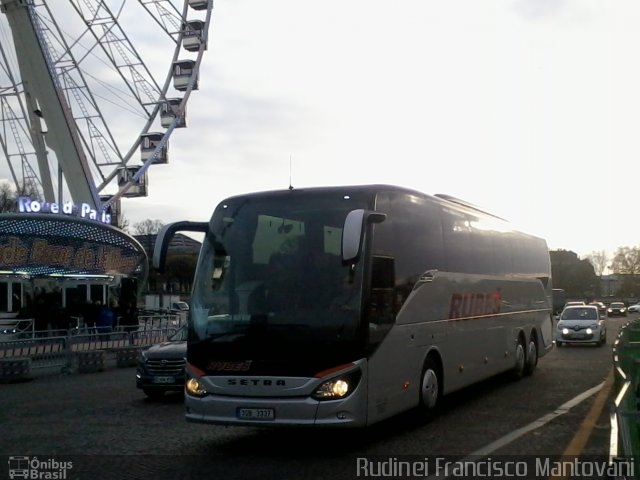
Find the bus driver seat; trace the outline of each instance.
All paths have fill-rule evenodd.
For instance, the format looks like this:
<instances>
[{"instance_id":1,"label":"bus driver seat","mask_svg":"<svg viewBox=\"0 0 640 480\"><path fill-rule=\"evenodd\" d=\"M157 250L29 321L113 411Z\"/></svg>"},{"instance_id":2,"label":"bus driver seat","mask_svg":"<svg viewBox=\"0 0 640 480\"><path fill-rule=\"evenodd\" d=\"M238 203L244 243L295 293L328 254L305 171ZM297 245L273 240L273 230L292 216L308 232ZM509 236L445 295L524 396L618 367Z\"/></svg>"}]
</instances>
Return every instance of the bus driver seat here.
<instances>
[{"instance_id":1,"label":"bus driver seat","mask_svg":"<svg viewBox=\"0 0 640 480\"><path fill-rule=\"evenodd\" d=\"M265 295L267 310L271 312L277 312L289 309L294 304L291 294L298 278L297 256L290 254L275 253L270 256L265 279Z\"/></svg>"}]
</instances>

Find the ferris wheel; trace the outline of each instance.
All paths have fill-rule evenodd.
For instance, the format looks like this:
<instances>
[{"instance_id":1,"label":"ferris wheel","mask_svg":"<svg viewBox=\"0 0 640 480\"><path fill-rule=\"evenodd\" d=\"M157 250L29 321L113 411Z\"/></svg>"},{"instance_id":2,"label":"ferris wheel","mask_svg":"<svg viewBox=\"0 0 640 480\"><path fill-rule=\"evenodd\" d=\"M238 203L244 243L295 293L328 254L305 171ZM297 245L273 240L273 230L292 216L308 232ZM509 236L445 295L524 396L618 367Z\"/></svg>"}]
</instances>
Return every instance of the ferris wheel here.
<instances>
[{"instance_id":1,"label":"ferris wheel","mask_svg":"<svg viewBox=\"0 0 640 480\"><path fill-rule=\"evenodd\" d=\"M198 73L207 42L214 0L28 0L0 0L0 178L10 179L19 191L34 195L47 202L69 201L87 204L98 211L113 207L116 214L121 197L147 196L147 168L168 161L168 140L174 129L186 127L186 105L191 92L198 89Z\"/></svg>"}]
</instances>

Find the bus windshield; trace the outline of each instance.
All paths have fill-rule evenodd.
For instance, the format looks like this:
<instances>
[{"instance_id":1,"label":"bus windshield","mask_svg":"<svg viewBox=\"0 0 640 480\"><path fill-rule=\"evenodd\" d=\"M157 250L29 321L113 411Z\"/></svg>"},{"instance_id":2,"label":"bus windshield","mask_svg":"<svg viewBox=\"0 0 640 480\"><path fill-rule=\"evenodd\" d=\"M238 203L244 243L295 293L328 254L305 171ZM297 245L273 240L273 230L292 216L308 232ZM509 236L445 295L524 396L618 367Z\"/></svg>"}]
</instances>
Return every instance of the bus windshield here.
<instances>
[{"instance_id":1,"label":"bus windshield","mask_svg":"<svg viewBox=\"0 0 640 480\"><path fill-rule=\"evenodd\" d=\"M202 247L191 304L191 329L189 361L202 368L213 360L242 360L259 358L264 361L291 359L291 355L325 357L351 351L361 335L360 321L362 272L362 265L343 265L341 253L342 227L349 211L367 206L350 198L296 194L294 190L288 194L256 197L235 197L221 204L215 211Z\"/></svg>"}]
</instances>

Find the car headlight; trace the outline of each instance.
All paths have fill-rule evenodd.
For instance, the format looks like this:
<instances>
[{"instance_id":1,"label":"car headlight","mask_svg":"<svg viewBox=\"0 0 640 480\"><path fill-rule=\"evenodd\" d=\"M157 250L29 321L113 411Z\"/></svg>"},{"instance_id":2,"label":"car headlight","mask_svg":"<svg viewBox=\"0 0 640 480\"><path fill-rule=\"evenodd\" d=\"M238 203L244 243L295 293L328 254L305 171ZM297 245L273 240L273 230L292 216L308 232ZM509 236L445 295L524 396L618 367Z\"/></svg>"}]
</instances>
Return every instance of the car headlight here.
<instances>
[{"instance_id":1,"label":"car headlight","mask_svg":"<svg viewBox=\"0 0 640 480\"><path fill-rule=\"evenodd\" d=\"M138 363L143 364L145 364L147 360L147 350L149 349L143 349L139 351L138 358Z\"/></svg>"},{"instance_id":2,"label":"car headlight","mask_svg":"<svg viewBox=\"0 0 640 480\"><path fill-rule=\"evenodd\" d=\"M567 328L563 328L562 331L563 334L565 335L569 334L569 329Z\"/></svg>"},{"instance_id":3,"label":"car headlight","mask_svg":"<svg viewBox=\"0 0 640 480\"><path fill-rule=\"evenodd\" d=\"M607 310L610 314L611 312L612 314L613 310L612 308L608 308L608 310Z\"/></svg>"},{"instance_id":4,"label":"car headlight","mask_svg":"<svg viewBox=\"0 0 640 480\"><path fill-rule=\"evenodd\" d=\"M333 400L345 398L353 392L359 381L361 376L360 370L356 370L333 378L325 381L319 385L311 396L316 400Z\"/></svg>"},{"instance_id":5,"label":"car headlight","mask_svg":"<svg viewBox=\"0 0 640 480\"><path fill-rule=\"evenodd\" d=\"M592 328L587 328L586 331L586 333L590 335L591 334L593 334L593 332Z\"/></svg>"}]
</instances>

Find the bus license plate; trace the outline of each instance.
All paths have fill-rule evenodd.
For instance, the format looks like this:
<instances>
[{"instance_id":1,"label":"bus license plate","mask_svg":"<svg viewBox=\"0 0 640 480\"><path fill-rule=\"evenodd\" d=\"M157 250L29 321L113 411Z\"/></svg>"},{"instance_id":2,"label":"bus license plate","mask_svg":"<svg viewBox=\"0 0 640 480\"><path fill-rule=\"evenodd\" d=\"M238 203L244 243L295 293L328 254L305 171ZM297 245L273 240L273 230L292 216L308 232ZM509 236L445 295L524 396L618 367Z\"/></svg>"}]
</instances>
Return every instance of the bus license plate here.
<instances>
[{"instance_id":1,"label":"bus license plate","mask_svg":"<svg viewBox=\"0 0 640 480\"><path fill-rule=\"evenodd\" d=\"M153 383L162 384L174 383L176 379L172 376L156 376L158 377L153 377L152 381Z\"/></svg>"},{"instance_id":2,"label":"bus license plate","mask_svg":"<svg viewBox=\"0 0 640 480\"><path fill-rule=\"evenodd\" d=\"M237 412L238 419L249 420L275 420L275 410L268 408L239 408Z\"/></svg>"}]
</instances>

